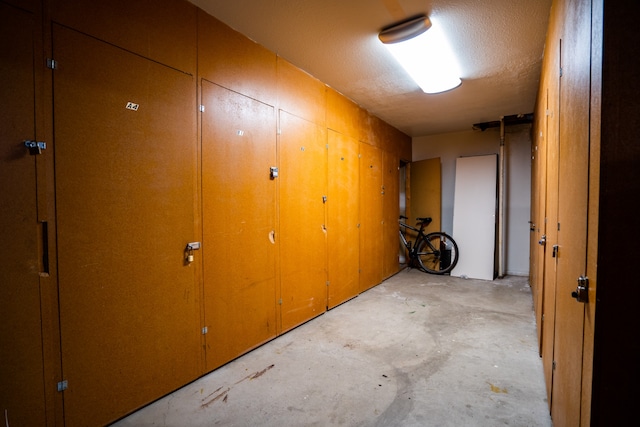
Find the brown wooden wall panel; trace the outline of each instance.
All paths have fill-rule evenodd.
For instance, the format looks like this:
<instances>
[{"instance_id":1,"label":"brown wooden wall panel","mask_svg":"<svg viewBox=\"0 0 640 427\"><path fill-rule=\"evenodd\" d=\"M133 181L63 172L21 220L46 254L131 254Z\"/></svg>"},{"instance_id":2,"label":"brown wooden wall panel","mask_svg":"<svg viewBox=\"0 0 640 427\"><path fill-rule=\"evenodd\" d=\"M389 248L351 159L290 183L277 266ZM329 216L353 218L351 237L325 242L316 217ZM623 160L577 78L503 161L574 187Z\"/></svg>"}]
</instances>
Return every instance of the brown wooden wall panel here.
<instances>
[{"instance_id":1,"label":"brown wooden wall panel","mask_svg":"<svg viewBox=\"0 0 640 427\"><path fill-rule=\"evenodd\" d=\"M282 58L277 57L277 81L278 103L279 108L300 117L324 127L326 120L326 86L321 82L290 63Z\"/></svg>"},{"instance_id":2,"label":"brown wooden wall panel","mask_svg":"<svg viewBox=\"0 0 640 427\"><path fill-rule=\"evenodd\" d=\"M383 278L383 262L384 252L382 224L384 219L383 212L382 187L383 183L382 164L382 150L361 142L360 147L360 232L360 291L364 291L380 283Z\"/></svg>"},{"instance_id":3,"label":"brown wooden wall panel","mask_svg":"<svg viewBox=\"0 0 640 427\"><path fill-rule=\"evenodd\" d=\"M576 289L577 279L586 273L587 222L589 173L590 70L591 47L591 0L567 0L566 5L566 19L562 38L561 63L563 71L560 80L559 160L558 213L558 237L556 317L552 400L552 417L556 425L566 425L580 418L582 370L583 332L585 305L576 301L570 294Z\"/></svg>"},{"instance_id":4,"label":"brown wooden wall panel","mask_svg":"<svg viewBox=\"0 0 640 427\"><path fill-rule=\"evenodd\" d=\"M276 165L276 137L274 108L206 81L202 81L202 102L205 108L202 118L202 189L203 211L204 302L205 324L209 330L206 336L206 371L216 368L276 335L276 259L277 247L274 240L276 228L276 181L270 178L270 167Z\"/></svg>"},{"instance_id":5,"label":"brown wooden wall panel","mask_svg":"<svg viewBox=\"0 0 640 427\"><path fill-rule=\"evenodd\" d=\"M198 71L199 77L210 81L275 107L277 99L276 55L265 48L232 29L215 18L198 9Z\"/></svg>"},{"instance_id":6,"label":"brown wooden wall panel","mask_svg":"<svg viewBox=\"0 0 640 427\"><path fill-rule=\"evenodd\" d=\"M195 76L196 71L197 45L197 7L184 0L110 0L96 1L74 0L51 0L53 21L75 29L153 60L170 66Z\"/></svg>"},{"instance_id":7,"label":"brown wooden wall panel","mask_svg":"<svg viewBox=\"0 0 640 427\"><path fill-rule=\"evenodd\" d=\"M0 201L0 311L2 319L0 323L0 417L6 418L7 425L46 425L45 388L39 274L43 269L41 241L43 229L37 217L36 182L36 155L30 155L23 140L36 140L34 113L35 109L34 66L36 55L34 48L39 26L35 16L0 2L0 81L0 145Z\"/></svg>"},{"instance_id":8,"label":"brown wooden wall panel","mask_svg":"<svg viewBox=\"0 0 640 427\"><path fill-rule=\"evenodd\" d=\"M193 380L203 372L201 338L200 299L201 289L195 278L200 262L185 263L185 249L188 242L199 240L195 227L196 160L196 119L193 110L196 84L193 77L63 27L54 26L54 55L63 66L54 73L54 93L56 188L62 366L69 387L64 393L66 426L105 424ZM128 109L129 102L140 105L137 109Z\"/></svg>"},{"instance_id":9,"label":"brown wooden wall panel","mask_svg":"<svg viewBox=\"0 0 640 427\"><path fill-rule=\"evenodd\" d=\"M383 207L383 225L382 229L383 249L382 273L384 278L388 278L399 271L399 239L398 234L399 204L399 167L400 161L398 157L395 153L383 152L383 173L382 177L383 183L382 195Z\"/></svg>"},{"instance_id":10,"label":"brown wooden wall panel","mask_svg":"<svg viewBox=\"0 0 640 427\"><path fill-rule=\"evenodd\" d=\"M17 7L29 12L38 13L41 11L42 3L40 0L3 0L3 2Z\"/></svg>"},{"instance_id":11,"label":"brown wooden wall panel","mask_svg":"<svg viewBox=\"0 0 640 427\"><path fill-rule=\"evenodd\" d=\"M328 192L327 215L328 241L328 278L329 282L328 307L332 308L353 297L359 293L359 199L359 145L358 141L333 131L328 130Z\"/></svg>"},{"instance_id":12,"label":"brown wooden wall panel","mask_svg":"<svg viewBox=\"0 0 640 427\"><path fill-rule=\"evenodd\" d=\"M360 141L367 141L368 131L368 117L367 112L363 110L356 104L332 88L327 87L327 100L326 125L328 129L334 130L342 134L356 139Z\"/></svg>"},{"instance_id":13,"label":"brown wooden wall panel","mask_svg":"<svg viewBox=\"0 0 640 427\"><path fill-rule=\"evenodd\" d=\"M280 110L280 120L281 132L279 142L279 155L280 173L277 179L279 184L279 215L280 234L278 238L280 247L281 307L282 331L288 330L326 311L327 303L327 277L326 216L323 196L327 196L327 138L326 129Z\"/></svg>"},{"instance_id":14,"label":"brown wooden wall panel","mask_svg":"<svg viewBox=\"0 0 640 427\"><path fill-rule=\"evenodd\" d=\"M410 162L412 159L411 153L412 147L412 138L375 116L371 116L370 120L371 126L371 134L370 139L377 139L381 142L375 144L385 151L392 153L405 162Z\"/></svg>"}]
</instances>

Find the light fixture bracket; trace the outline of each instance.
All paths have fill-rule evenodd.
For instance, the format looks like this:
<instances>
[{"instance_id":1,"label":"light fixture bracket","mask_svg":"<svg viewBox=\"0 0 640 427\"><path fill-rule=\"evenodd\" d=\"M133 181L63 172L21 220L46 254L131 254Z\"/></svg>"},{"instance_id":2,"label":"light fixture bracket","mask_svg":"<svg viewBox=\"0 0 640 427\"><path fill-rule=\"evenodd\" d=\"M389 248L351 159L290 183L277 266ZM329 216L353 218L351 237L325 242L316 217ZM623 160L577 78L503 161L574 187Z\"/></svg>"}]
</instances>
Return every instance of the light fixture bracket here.
<instances>
[{"instance_id":1,"label":"light fixture bracket","mask_svg":"<svg viewBox=\"0 0 640 427\"><path fill-rule=\"evenodd\" d=\"M382 29L378 36L382 43L387 44L399 43L413 38L427 31L432 25L430 20L426 15L422 14L407 19L398 23L393 24Z\"/></svg>"}]
</instances>

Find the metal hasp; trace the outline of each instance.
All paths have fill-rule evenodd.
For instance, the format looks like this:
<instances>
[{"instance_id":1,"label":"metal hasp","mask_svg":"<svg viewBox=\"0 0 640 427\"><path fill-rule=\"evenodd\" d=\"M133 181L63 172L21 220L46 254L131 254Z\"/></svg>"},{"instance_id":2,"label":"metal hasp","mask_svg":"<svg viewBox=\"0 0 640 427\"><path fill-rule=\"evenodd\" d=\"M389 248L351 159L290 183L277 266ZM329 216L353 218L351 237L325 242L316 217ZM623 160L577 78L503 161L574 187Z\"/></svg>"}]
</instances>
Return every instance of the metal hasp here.
<instances>
[{"instance_id":1,"label":"metal hasp","mask_svg":"<svg viewBox=\"0 0 640 427\"><path fill-rule=\"evenodd\" d=\"M29 149L29 153L32 155L37 155L42 153L42 150L46 149L46 142L43 142L26 140L25 142L24 140L24 145Z\"/></svg>"},{"instance_id":2,"label":"metal hasp","mask_svg":"<svg viewBox=\"0 0 640 427\"><path fill-rule=\"evenodd\" d=\"M538 243L540 244L538 245L545 246L546 244L546 235L542 235L541 238Z\"/></svg>"},{"instance_id":3,"label":"metal hasp","mask_svg":"<svg viewBox=\"0 0 640 427\"><path fill-rule=\"evenodd\" d=\"M575 291L571 293L571 296L579 302L584 303L588 303L588 289L589 281L587 277L581 276L577 279L578 285Z\"/></svg>"},{"instance_id":4,"label":"metal hasp","mask_svg":"<svg viewBox=\"0 0 640 427\"><path fill-rule=\"evenodd\" d=\"M193 251L196 250L200 249L200 242L191 242L189 243L188 243L185 249L185 261L190 264L195 260Z\"/></svg>"}]
</instances>

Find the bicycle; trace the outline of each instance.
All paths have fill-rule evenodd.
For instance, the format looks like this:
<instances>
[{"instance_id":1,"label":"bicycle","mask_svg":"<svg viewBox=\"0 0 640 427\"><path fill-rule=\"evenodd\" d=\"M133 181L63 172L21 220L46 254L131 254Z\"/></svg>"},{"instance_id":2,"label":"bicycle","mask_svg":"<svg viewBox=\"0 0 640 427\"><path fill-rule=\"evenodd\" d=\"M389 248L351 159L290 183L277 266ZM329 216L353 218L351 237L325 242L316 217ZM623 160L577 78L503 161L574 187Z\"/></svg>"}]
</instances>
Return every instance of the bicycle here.
<instances>
[{"instance_id":1,"label":"bicycle","mask_svg":"<svg viewBox=\"0 0 640 427\"><path fill-rule=\"evenodd\" d=\"M440 231L425 233L424 230L432 221L431 217L416 218L417 222L416 228L401 221L409 218L401 215L399 221L400 228L399 232L401 242L406 248L409 260L407 264L411 267L416 266L420 269L428 273L441 275L446 274L453 270L457 263L459 258L458 246L452 237L445 233ZM403 227L405 232L410 229L418 234L414 242L408 241L403 232Z\"/></svg>"}]
</instances>

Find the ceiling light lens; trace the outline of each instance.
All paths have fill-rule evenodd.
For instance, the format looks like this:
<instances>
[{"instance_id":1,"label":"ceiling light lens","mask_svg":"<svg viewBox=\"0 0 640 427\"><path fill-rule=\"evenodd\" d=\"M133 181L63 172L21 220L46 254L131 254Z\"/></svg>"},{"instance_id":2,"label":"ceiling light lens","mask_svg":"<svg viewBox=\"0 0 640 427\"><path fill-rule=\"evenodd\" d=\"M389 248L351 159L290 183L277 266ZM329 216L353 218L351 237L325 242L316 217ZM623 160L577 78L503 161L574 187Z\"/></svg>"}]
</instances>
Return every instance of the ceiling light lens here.
<instances>
[{"instance_id":1,"label":"ceiling light lens","mask_svg":"<svg viewBox=\"0 0 640 427\"><path fill-rule=\"evenodd\" d=\"M415 37L400 43L384 44L390 52L425 93L437 93L453 89L461 84L459 67L446 39L438 26L434 24L429 30Z\"/></svg>"}]
</instances>

